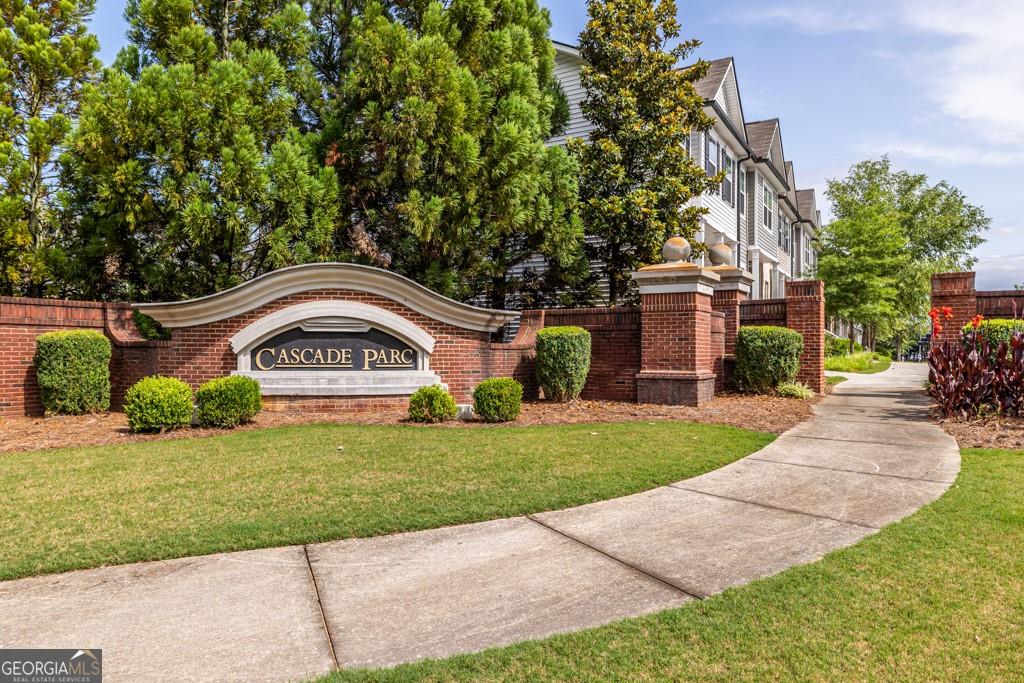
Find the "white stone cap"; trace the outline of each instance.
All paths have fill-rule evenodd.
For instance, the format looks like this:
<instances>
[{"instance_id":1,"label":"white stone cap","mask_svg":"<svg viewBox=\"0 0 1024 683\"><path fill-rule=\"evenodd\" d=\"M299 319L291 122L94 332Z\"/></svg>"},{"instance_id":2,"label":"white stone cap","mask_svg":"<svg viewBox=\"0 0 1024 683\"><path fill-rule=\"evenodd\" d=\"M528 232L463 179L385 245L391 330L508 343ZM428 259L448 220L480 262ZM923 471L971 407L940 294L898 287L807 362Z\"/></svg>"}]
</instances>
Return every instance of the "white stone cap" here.
<instances>
[{"instance_id":1,"label":"white stone cap","mask_svg":"<svg viewBox=\"0 0 1024 683\"><path fill-rule=\"evenodd\" d=\"M343 289L379 295L408 307L431 318L462 328L492 333L519 316L518 312L481 308L452 300L396 273L368 266L346 263L319 263L294 266L271 272L230 289L211 295L181 302L134 304L134 308L155 319L168 329L196 326L236 316L281 298L307 291L327 289Z\"/></svg>"},{"instance_id":2,"label":"white stone cap","mask_svg":"<svg viewBox=\"0 0 1024 683\"><path fill-rule=\"evenodd\" d=\"M648 266L632 273L632 279L637 283L641 295L646 294L671 293L687 293L694 292L712 296L715 288L720 283L721 278L714 270L689 263L668 263L652 266Z\"/></svg>"}]
</instances>

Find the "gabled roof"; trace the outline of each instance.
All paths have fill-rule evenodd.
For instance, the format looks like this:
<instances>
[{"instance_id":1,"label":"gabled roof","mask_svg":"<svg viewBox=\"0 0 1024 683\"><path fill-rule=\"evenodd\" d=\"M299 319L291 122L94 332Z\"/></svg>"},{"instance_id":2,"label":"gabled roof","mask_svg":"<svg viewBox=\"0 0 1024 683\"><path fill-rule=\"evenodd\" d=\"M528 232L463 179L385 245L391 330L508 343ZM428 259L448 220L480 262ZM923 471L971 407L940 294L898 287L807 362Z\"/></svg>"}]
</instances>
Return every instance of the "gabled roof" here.
<instances>
[{"instance_id":1,"label":"gabled roof","mask_svg":"<svg viewBox=\"0 0 1024 683\"><path fill-rule=\"evenodd\" d=\"M770 156L773 142L777 131L779 127L779 120L777 118L768 120L746 123L746 130L748 142L755 155L767 160Z\"/></svg>"},{"instance_id":2,"label":"gabled roof","mask_svg":"<svg viewBox=\"0 0 1024 683\"><path fill-rule=\"evenodd\" d=\"M699 95L706 101L715 99L719 92L726 78L730 71L733 61L731 57L715 60L709 62L710 66L706 75L694 85Z\"/></svg>"},{"instance_id":3,"label":"gabled roof","mask_svg":"<svg viewBox=\"0 0 1024 683\"><path fill-rule=\"evenodd\" d=\"M811 189L796 190L797 203L798 211L801 218L810 222L816 227L818 227L818 215L817 211L815 190Z\"/></svg>"},{"instance_id":4,"label":"gabled roof","mask_svg":"<svg viewBox=\"0 0 1024 683\"><path fill-rule=\"evenodd\" d=\"M785 172L786 182L789 188L786 194L786 198L794 210L799 213L798 202L796 194L796 185L794 167L793 162L789 161L785 161Z\"/></svg>"}]
</instances>

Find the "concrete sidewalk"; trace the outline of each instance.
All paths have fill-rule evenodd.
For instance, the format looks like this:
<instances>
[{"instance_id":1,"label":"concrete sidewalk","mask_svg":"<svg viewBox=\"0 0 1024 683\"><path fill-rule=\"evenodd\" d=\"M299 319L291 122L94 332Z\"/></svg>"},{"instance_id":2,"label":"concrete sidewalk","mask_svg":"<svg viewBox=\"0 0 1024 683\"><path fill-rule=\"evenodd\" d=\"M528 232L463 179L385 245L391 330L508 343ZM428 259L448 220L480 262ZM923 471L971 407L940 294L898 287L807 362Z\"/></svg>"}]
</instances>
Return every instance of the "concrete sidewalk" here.
<instances>
[{"instance_id":1,"label":"concrete sidewalk","mask_svg":"<svg viewBox=\"0 0 1024 683\"><path fill-rule=\"evenodd\" d=\"M673 607L818 558L829 551L849 545L939 497L957 477L960 454L954 441L926 419L928 402L921 390L924 367L897 363L884 374L855 376L815 408L816 415L761 451L715 472L640 494L557 512L392 536L147 563L0 582L0 647L103 648L106 680L302 680L340 667L385 666L427 657L440 657L592 626Z\"/></svg>"}]
</instances>

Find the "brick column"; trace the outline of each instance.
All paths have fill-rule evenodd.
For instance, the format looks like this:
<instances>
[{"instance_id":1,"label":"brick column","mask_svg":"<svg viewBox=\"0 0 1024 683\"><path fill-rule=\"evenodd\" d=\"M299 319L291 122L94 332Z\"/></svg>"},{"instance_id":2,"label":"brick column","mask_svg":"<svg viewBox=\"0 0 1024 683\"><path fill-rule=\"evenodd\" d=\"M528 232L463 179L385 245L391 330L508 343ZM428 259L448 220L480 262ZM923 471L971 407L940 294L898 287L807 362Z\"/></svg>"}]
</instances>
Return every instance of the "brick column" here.
<instances>
[{"instance_id":1,"label":"brick column","mask_svg":"<svg viewBox=\"0 0 1024 683\"><path fill-rule=\"evenodd\" d=\"M715 355L712 348L712 296L720 278L716 272L687 263L668 263L644 268L632 275L638 284L641 298L641 370L637 377L637 401L643 403L698 406L712 400L715 389Z\"/></svg>"},{"instance_id":2,"label":"brick column","mask_svg":"<svg viewBox=\"0 0 1024 683\"><path fill-rule=\"evenodd\" d=\"M786 326L800 333L805 340L797 380L805 384L817 393L824 393L826 385L824 371L825 345L825 310L824 283L818 279L811 281L791 281L786 283Z\"/></svg>"},{"instance_id":3,"label":"brick column","mask_svg":"<svg viewBox=\"0 0 1024 683\"><path fill-rule=\"evenodd\" d=\"M740 325L740 304L749 298L754 276L740 268L729 266L719 266L710 269L719 275L721 281L715 285L712 306L714 311L724 314L724 355L721 363L715 367L719 387L726 387L731 377L734 364L736 339Z\"/></svg>"},{"instance_id":4,"label":"brick column","mask_svg":"<svg viewBox=\"0 0 1024 683\"><path fill-rule=\"evenodd\" d=\"M976 273L970 272L962 273L946 273L933 275L931 281L931 304L933 308L950 307L954 317L950 320L942 320L943 331L937 338L932 340L933 346L948 341L956 343L960 340L961 330L977 313L977 295L975 281Z\"/></svg>"}]
</instances>

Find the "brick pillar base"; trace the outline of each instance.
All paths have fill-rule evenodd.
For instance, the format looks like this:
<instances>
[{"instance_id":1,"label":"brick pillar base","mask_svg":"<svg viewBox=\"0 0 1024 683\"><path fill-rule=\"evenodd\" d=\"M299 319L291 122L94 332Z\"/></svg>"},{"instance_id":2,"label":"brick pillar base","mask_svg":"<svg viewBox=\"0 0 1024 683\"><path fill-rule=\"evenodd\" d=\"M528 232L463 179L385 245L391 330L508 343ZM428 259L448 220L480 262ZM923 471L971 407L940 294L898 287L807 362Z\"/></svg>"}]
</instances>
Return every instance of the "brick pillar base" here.
<instances>
[{"instance_id":1,"label":"brick pillar base","mask_svg":"<svg viewBox=\"0 0 1024 683\"><path fill-rule=\"evenodd\" d=\"M645 403L700 406L714 398L716 354L712 344L712 298L714 287L721 279L715 272L687 263L669 263L644 268L632 275L639 285L641 300L641 370L637 377L638 402Z\"/></svg>"},{"instance_id":2,"label":"brick pillar base","mask_svg":"<svg viewBox=\"0 0 1024 683\"><path fill-rule=\"evenodd\" d=\"M797 380L805 384L817 393L824 393L826 386L824 370L825 346L825 310L824 283L818 279L813 281L791 281L786 283L786 326L800 333L805 340Z\"/></svg>"}]
</instances>

